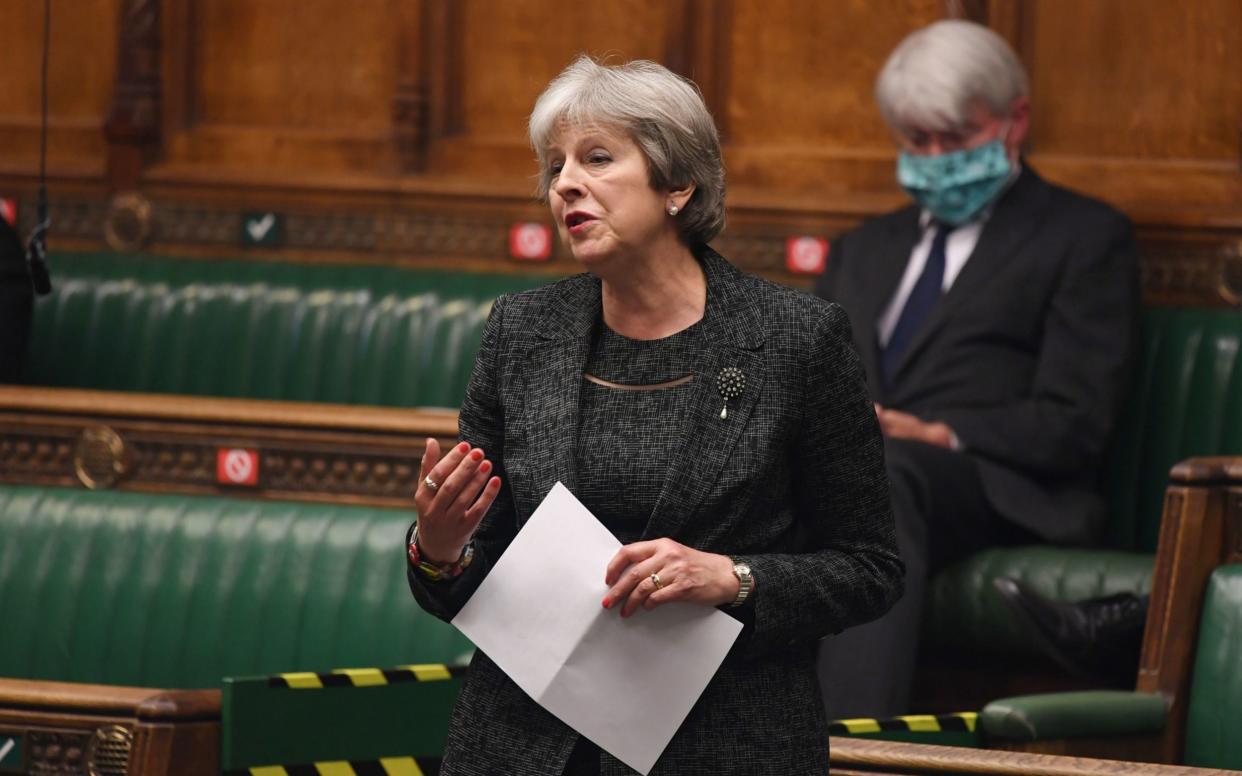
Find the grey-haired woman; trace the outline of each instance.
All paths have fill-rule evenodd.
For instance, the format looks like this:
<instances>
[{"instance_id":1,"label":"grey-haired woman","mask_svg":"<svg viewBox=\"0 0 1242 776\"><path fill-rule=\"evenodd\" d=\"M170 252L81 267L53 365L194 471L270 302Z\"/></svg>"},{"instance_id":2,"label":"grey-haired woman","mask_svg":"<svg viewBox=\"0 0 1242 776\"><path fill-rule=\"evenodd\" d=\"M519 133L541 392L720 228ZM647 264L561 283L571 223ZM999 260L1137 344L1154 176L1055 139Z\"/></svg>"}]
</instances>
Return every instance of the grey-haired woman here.
<instances>
[{"instance_id":1,"label":"grey-haired woman","mask_svg":"<svg viewBox=\"0 0 1242 776\"><path fill-rule=\"evenodd\" d=\"M653 774L803 774L828 772L827 729L813 661L818 638L881 615L900 594L902 567L897 556L879 433L845 317L837 306L739 272L708 246L724 225L724 175L716 128L695 86L659 65L640 61L610 68L582 57L560 74L536 101L529 132L541 166L540 186L562 240L587 272L534 291L501 297L493 307L460 416L461 444L444 452L430 439L415 500L420 517L409 538L411 589L422 607L447 620L455 615L554 483L561 480L624 545L600 575L603 607L629 618L674 600L722 608L744 623L742 635L656 764ZM620 774L632 772L539 706L483 654L477 652L453 715L442 774Z\"/></svg>"}]
</instances>

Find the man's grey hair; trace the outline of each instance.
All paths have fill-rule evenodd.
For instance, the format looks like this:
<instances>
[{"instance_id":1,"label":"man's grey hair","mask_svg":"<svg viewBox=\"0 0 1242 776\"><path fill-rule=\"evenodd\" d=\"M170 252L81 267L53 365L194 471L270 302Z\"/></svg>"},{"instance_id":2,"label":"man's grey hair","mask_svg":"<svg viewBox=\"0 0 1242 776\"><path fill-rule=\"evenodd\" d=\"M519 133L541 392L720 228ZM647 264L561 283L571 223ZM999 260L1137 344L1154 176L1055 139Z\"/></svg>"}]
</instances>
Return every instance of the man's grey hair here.
<instances>
[{"instance_id":1,"label":"man's grey hair","mask_svg":"<svg viewBox=\"0 0 1242 776\"><path fill-rule=\"evenodd\" d=\"M983 104L994 117L1007 115L1016 99L1028 94L1028 79L1024 68L1014 51L1000 35L982 25L962 20L943 20L911 33L892 52L877 78L876 99L887 123L898 133L911 126L934 131L953 131L966 124L976 104Z\"/></svg>"},{"instance_id":2,"label":"man's grey hair","mask_svg":"<svg viewBox=\"0 0 1242 776\"><path fill-rule=\"evenodd\" d=\"M548 156L549 149L564 128L597 126L623 132L640 148L648 164L651 187L657 191L678 190L695 183L695 191L676 219L681 239L688 245L707 242L723 231L725 191L724 172L717 129L696 85L652 61L637 60L618 66L605 66L583 55L561 72L537 99L529 120L529 138L541 165L537 192L546 201L552 177Z\"/></svg>"}]
</instances>

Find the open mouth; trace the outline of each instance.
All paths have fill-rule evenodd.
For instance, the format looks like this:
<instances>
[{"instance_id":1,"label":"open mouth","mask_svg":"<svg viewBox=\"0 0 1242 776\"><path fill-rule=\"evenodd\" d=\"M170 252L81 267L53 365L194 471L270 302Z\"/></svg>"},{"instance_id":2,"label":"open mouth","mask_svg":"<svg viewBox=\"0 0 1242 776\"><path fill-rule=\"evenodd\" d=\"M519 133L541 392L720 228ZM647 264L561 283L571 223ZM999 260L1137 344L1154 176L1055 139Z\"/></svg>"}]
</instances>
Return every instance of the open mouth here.
<instances>
[{"instance_id":1,"label":"open mouth","mask_svg":"<svg viewBox=\"0 0 1242 776\"><path fill-rule=\"evenodd\" d=\"M594 217L588 214L580 212L573 212L566 216L565 221L567 228L572 229L594 219Z\"/></svg>"}]
</instances>

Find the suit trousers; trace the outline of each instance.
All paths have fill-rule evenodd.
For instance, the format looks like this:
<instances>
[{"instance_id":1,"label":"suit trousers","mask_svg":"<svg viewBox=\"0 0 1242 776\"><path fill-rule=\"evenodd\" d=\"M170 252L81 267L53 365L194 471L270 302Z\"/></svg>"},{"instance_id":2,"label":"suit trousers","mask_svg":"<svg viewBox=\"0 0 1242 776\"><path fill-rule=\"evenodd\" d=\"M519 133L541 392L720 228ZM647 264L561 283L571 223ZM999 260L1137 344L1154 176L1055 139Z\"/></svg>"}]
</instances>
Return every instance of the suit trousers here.
<instances>
[{"instance_id":1,"label":"suit trousers","mask_svg":"<svg viewBox=\"0 0 1242 776\"><path fill-rule=\"evenodd\" d=\"M986 498L975 461L967 454L908 440L886 439L885 449L899 549L906 570L904 595L884 617L821 640L819 659L819 677L829 719L894 716L907 713L928 581L935 572L983 548L1018 541L1017 530L1007 525Z\"/></svg>"}]
</instances>

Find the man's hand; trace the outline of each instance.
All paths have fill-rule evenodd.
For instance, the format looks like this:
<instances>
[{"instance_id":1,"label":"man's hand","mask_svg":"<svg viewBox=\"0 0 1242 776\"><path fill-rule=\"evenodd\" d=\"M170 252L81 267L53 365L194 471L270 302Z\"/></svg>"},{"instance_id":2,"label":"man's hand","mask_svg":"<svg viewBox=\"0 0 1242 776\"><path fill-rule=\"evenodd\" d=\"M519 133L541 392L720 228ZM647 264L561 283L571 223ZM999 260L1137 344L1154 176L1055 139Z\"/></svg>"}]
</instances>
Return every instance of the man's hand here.
<instances>
[{"instance_id":1,"label":"man's hand","mask_svg":"<svg viewBox=\"0 0 1242 776\"><path fill-rule=\"evenodd\" d=\"M880 426L884 436L897 439L908 439L948 449L953 449L953 430L943 422L927 422L909 413L885 408L876 403L875 408Z\"/></svg>"}]
</instances>

